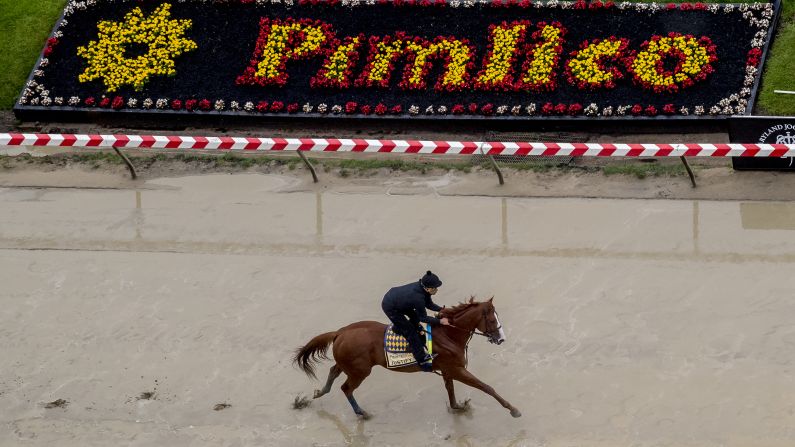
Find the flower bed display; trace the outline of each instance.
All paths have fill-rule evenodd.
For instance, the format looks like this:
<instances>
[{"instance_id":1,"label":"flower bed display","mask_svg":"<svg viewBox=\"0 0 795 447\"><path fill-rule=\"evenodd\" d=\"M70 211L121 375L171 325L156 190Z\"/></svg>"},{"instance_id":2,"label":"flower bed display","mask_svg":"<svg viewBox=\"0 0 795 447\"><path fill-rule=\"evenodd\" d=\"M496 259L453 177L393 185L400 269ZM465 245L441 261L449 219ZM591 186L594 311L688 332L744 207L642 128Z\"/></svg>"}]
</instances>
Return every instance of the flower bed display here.
<instances>
[{"instance_id":1,"label":"flower bed display","mask_svg":"<svg viewBox=\"0 0 795 447\"><path fill-rule=\"evenodd\" d=\"M69 2L14 108L19 112L42 110L201 114L239 114L378 117L451 116L466 118L501 117L592 117L720 116L749 113L775 16L773 4L675 4L506 0L484 2L452 0L353 0L337 1L243 0L209 1L90 0Z\"/></svg>"}]
</instances>

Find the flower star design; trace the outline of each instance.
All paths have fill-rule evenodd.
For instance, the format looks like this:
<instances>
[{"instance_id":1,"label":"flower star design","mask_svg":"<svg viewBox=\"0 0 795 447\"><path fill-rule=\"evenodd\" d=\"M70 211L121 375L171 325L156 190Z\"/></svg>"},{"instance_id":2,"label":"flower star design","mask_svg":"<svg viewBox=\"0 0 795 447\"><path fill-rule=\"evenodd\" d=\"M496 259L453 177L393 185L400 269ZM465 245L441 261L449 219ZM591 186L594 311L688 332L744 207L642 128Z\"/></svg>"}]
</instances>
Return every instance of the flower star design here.
<instances>
[{"instance_id":1,"label":"flower star design","mask_svg":"<svg viewBox=\"0 0 795 447\"><path fill-rule=\"evenodd\" d=\"M186 30L192 26L192 21L171 19L170 11L171 5L165 2L146 18L138 6L125 15L123 22L102 21L97 24L99 40L91 41L87 46L78 48L77 54L87 60L89 66L77 77L81 83L102 79L108 92L113 92L126 85L131 85L140 92L151 76L176 75L174 58L197 48L197 43L184 37ZM134 46L144 47L144 55L132 56L126 53Z\"/></svg>"}]
</instances>

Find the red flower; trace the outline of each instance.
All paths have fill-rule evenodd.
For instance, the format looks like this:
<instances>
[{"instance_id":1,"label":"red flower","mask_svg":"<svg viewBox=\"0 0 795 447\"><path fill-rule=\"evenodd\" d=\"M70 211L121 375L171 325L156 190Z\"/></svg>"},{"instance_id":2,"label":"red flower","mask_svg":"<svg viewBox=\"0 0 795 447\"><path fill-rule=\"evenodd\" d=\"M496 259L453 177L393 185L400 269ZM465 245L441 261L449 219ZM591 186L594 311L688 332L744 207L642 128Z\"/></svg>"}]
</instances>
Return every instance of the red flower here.
<instances>
[{"instance_id":1,"label":"red flower","mask_svg":"<svg viewBox=\"0 0 795 447\"><path fill-rule=\"evenodd\" d=\"M467 108L470 114L476 114L478 111L478 105L475 103L470 103Z\"/></svg>"},{"instance_id":2,"label":"red flower","mask_svg":"<svg viewBox=\"0 0 795 447\"><path fill-rule=\"evenodd\" d=\"M273 112L279 112L283 110L284 108L284 103L280 101L275 101L271 103L270 107L270 111Z\"/></svg>"},{"instance_id":3,"label":"red flower","mask_svg":"<svg viewBox=\"0 0 795 447\"><path fill-rule=\"evenodd\" d=\"M582 105L578 103L577 103L569 105L568 114L572 116L576 116L582 113L583 109Z\"/></svg>"},{"instance_id":4,"label":"red flower","mask_svg":"<svg viewBox=\"0 0 795 447\"><path fill-rule=\"evenodd\" d=\"M563 103L558 103L554 108L554 110L555 114L559 115L563 115L567 113L568 109L568 105Z\"/></svg>"},{"instance_id":5,"label":"red flower","mask_svg":"<svg viewBox=\"0 0 795 447\"><path fill-rule=\"evenodd\" d=\"M190 99L186 101L185 102L185 109L190 112L194 111L198 103L199 102L195 99Z\"/></svg>"},{"instance_id":6,"label":"red flower","mask_svg":"<svg viewBox=\"0 0 795 447\"><path fill-rule=\"evenodd\" d=\"M650 105L645 108L644 113L648 116L656 116L658 113L657 108L652 105Z\"/></svg>"},{"instance_id":7,"label":"red flower","mask_svg":"<svg viewBox=\"0 0 795 447\"><path fill-rule=\"evenodd\" d=\"M120 96L116 96L113 100L111 104L111 107L116 110L118 110L124 107L125 103L124 98Z\"/></svg>"},{"instance_id":8,"label":"red flower","mask_svg":"<svg viewBox=\"0 0 795 447\"><path fill-rule=\"evenodd\" d=\"M554 111L555 107L552 103L548 102L543 105L541 109L541 113L544 115L551 115Z\"/></svg>"},{"instance_id":9,"label":"red flower","mask_svg":"<svg viewBox=\"0 0 795 447\"><path fill-rule=\"evenodd\" d=\"M464 106L461 104L457 104L452 107L451 112L451 113L455 115L459 115L463 114L466 110Z\"/></svg>"},{"instance_id":10,"label":"red flower","mask_svg":"<svg viewBox=\"0 0 795 447\"><path fill-rule=\"evenodd\" d=\"M292 114L293 113L297 113L299 109L299 104L297 103L292 103L287 106L287 112Z\"/></svg>"},{"instance_id":11,"label":"red flower","mask_svg":"<svg viewBox=\"0 0 795 447\"><path fill-rule=\"evenodd\" d=\"M182 101L178 99L174 99L171 103L171 108L176 111L179 110L181 110L183 106L183 102Z\"/></svg>"},{"instance_id":12,"label":"red flower","mask_svg":"<svg viewBox=\"0 0 795 447\"><path fill-rule=\"evenodd\" d=\"M398 115L402 113L402 106L400 105L395 105L390 109L390 113L393 114Z\"/></svg>"},{"instance_id":13,"label":"red flower","mask_svg":"<svg viewBox=\"0 0 795 447\"><path fill-rule=\"evenodd\" d=\"M374 111L377 115L382 115L386 114L387 110L387 106L382 103L380 103L375 106Z\"/></svg>"},{"instance_id":14,"label":"red flower","mask_svg":"<svg viewBox=\"0 0 795 447\"><path fill-rule=\"evenodd\" d=\"M92 107L96 105L96 99L93 97L89 97L85 99L84 104L87 106Z\"/></svg>"},{"instance_id":15,"label":"red flower","mask_svg":"<svg viewBox=\"0 0 795 447\"><path fill-rule=\"evenodd\" d=\"M666 9L669 10L673 10L677 9L677 4L673 3L670 3L666 4Z\"/></svg>"},{"instance_id":16,"label":"red flower","mask_svg":"<svg viewBox=\"0 0 795 447\"><path fill-rule=\"evenodd\" d=\"M585 0L577 0L575 4L574 5L574 9L583 10L583 9L587 9L587 4Z\"/></svg>"},{"instance_id":17,"label":"red flower","mask_svg":"<svg viewBox=\"0 0 795 447\"><path fill-rule=\"evenodd\" d=\"M258 112L263 113L267 112L269 109L269 103L266 101L261 101L257 104L256 108Z\"/></svg>"},{"instance_id":18,"label":"red flower","mask_svg":"<svg viewBox=\"0 0 795 447\"><path fill-rule=\"evenodd\" d=\"M373 111L371 106L365 104L360 107L360 112L364 115L370 115L372 112Z\"/></svg>"},{"instance_id":19,"label":"red flower","mask_svg":"<svg viewBox=\"0 0 795 447\"><path fill-rule=\"evenodd\" d=\"M631 110L632 115L636 115L635 116L639 115L643 112L643 108L641 105L637 104L633 106Z\"/></svg>"},{"instance_id":20,"label":"red flower","mask_svg":"<svg viewBox=\"0 0 795 447\"><path fill-rule=\"evenodd\" d=\"M761 60L762 53L761 49L757 48L752 48L748 53L747 62L746 60L746 65L753 66L758 66Z\"/></svg>"},{"instance_id":21,"label":"red flower","mask_svg":"<svg viewBox=\"0 0 795 447\"><path fill-rule=\"evenodd\" d=\"M674 105L669 103L664 105L662 110L664 114L671 115L676 113L676 110Z\"/></svg>"},{"instance_id":22,"label":"red flower","mask_svg":"<svg viewBox=\"0 0 795 447\"><path fill-rule=\"evenodd\" d=\"M481 107L481 113L486 116L494 115L493 114L495 109L493 104L489 103L487 103Z\"/></svg>"},{"instance_id":23,"label":"red flower","mask_svg":"<svg viewBox=\"0 0 795 447\"><path fill-rule=\"evenodd\" d=\"M355 113L358 107L357 103L353 101L350 101L345 104L345 111L347 114L351 114Z\"/></svg>"},{"instance_id":24,"label":"red flower","mask_svg":"<svg viewBox=\"0 0 795 447\"><path fill-rule=\"evenodd\" d=\"M106 108L108 108L111 104L111 99L107 97L104 98L103 97L99 104L99 107Z\"/></svg>"},{"instance_id":25,"label":"red flower","mask_svg":"<svg viewBox=\"0 0 795 447\"><path fill-rule=\"evenodd\" d=\"M202 99L199 103L199 108L204 111L209 111L212 107L212 105L209 100L205 99Z\"/></svg>"}]
</instances>

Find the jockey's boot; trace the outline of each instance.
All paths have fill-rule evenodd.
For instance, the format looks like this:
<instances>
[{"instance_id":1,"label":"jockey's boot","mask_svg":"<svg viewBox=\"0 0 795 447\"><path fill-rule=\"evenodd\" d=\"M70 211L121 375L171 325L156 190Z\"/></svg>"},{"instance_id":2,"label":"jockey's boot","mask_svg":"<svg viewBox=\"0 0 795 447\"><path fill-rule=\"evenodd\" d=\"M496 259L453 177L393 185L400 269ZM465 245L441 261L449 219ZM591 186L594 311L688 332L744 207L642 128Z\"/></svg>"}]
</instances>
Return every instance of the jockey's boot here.
<instances>
[{"instance_id":1,"label":"jockey's boot","mask_svg":"<svg viewBox=\"0 0 795 447\"><path fill-rule=\"evenodd\" d=\"M419 365L422 371L427 372L433 372L433 368L432 363L433 357L430 355L426 355L426 356L423 360Z\"/></svg>"}]
</instances>

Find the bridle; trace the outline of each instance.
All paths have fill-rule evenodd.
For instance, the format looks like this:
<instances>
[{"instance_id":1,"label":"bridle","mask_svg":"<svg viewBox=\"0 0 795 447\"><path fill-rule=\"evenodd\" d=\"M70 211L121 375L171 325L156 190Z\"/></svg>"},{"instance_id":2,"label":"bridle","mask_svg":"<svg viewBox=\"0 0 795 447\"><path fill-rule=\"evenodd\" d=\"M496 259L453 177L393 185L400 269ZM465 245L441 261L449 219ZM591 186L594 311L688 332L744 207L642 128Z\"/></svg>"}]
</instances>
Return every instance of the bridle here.
<instances>
[{"instance_id":1,"label":"bridle","mask_svg":"<svg viewBox=\"0 0 795 447\"><path fill-rule=\"evenodd\" d=\"M476 327L471 330L464 329L451 324L447 326L460 331L465 332L476 335L487 337L491 343L497 343L494 341L496 337L492 335L478 331ZM500 322L496 309L493 309L493 311L497 320L498 324L494 331L499 334L499 330L502 329L502 325ZM489 310L487 309L482 312L482 320L486 320Z\"/></svg>"}]
</instances>

